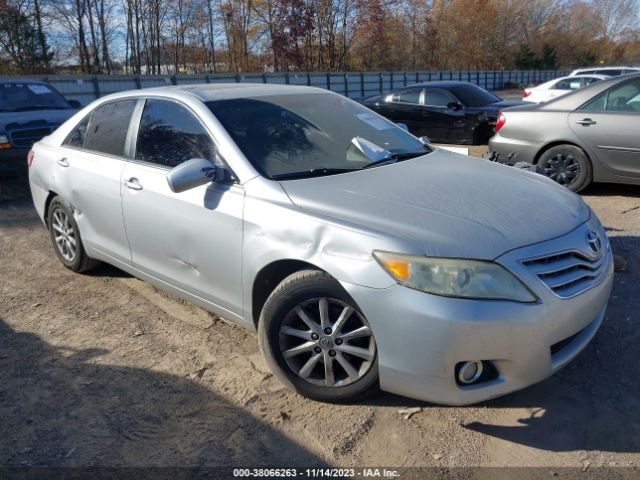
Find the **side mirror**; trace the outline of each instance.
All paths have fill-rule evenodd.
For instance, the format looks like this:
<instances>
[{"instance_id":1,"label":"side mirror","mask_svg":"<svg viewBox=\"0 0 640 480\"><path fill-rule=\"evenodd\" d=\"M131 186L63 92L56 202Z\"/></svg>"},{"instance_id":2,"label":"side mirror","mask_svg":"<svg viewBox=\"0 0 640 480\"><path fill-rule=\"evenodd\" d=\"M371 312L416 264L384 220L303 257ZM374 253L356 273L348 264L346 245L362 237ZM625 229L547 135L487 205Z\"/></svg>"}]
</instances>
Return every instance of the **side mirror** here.
<instances>
[{"instance_id":1,"label":"side mirror","mask_svg":"<svg viewBox=\"0 0 640 480\"><path fill-rule=\"evenodd\" d=\"M419 139L422 143L426 145L431 144L431 141L429 137L425 136L421 136Z\"/></svg>"},{"instance_id":2,"label":"side mirror","mask_svg":"<svg viewBox=\"0 0 640 480\"><path fill-rule=\"evenodd\" d=\"M71 107L75 109L79 109L82 108L82 104L77 100L73 99L68 99L70 100L67 100Z\"/></svg>"},{"instance_id":3,"label":"side mirror","mask_svg":"<svg viewBox=\"0 0 640 480\"><path fill-rule=\"evenodd\" d=\"M166 176L168 184L171 190L176 193L180 193L185 191L211 182L216 179L217 168L213 163L206 159L196 158L187 161L175 167L168 172Z\"/></svg>"},{"instance_id":4,"label":"side mirror","mask_svg":"<svg viewBox=\"0 0 640 480\"><path fill-rule=\"evenodd\" d=\"M447 108L451 110L457 111L462 109L463 107L460 103L456 102L451 102L447 104Z\"/></svg>"},{"instance_id":5,"label":"side mirror","mask_svg":"<svg viewBox=\"0 0 640 480\"><path fill-rule=\"evenodd\" d=\"M397 126L406 131L409 132L408 126L405 123L399 122L395 124L397 125Z\"/></svg>"}]
</instances>

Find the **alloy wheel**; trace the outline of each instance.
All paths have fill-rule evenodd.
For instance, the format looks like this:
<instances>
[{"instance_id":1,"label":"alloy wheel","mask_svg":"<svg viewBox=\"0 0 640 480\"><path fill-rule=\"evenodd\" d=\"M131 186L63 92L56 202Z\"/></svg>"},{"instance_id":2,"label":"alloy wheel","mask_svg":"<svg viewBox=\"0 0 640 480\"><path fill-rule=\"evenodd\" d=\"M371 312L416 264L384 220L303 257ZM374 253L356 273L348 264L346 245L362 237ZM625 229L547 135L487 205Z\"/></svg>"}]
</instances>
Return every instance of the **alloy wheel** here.
<instances>
[{"instance_id":1,"label":"alloy wheel","mask_svg":"<svg viewBox=\"0 0 640 480\"><path fill-rule=\"evenodd\" d=\"M54 232L54 238L56 247L61 255L67 262L74 262L77 252L77 240L75 231L66 212L58 207L53 213L52 228Z\"/></svg>"},{"instance_id":2,"label":"alloy wheel","mask_svg":"<svg viewBox=\"0 0 640 480\"><path fill-rule=\"evenodd\" d=\"M558 153L549 159L544 169L547 176L561 185L568 186L578 178L580 171L580 165L574 156L570 154Z\"/></svg>"},{"instance_id":3,"label":"alloy wheel","mask_svg":"<svg viewBox=\"0 0 640 480\"><path fill-rule=\"evenodd\" d=\"M295 306L286 316L280 326L279 335L280 351L289 368L302 379L313 384L329 387L339 387L349 385L364 377L374 364L376 355L376 347L372 330L364 316L352 306L340 300L323 297L307 300Z\"/></svg>"}]
</instances>

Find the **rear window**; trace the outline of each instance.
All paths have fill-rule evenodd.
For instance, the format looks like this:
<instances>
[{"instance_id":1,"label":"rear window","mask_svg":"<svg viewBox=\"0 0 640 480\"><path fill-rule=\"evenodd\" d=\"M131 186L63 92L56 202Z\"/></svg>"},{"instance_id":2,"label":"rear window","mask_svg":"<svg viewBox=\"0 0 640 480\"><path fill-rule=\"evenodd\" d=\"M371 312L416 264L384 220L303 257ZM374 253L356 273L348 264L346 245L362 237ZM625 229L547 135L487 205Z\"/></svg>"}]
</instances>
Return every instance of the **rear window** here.
<instances>
[{"instance_id":1,"label":"rear window","mask_svg":"<svg viewBox=\"0 0 640 480\"><path fill-rule=\"evenodd\" d=\"M96 108L91 115L86 131L83 135L84 139L83 145L85 149L116 156L123 156L127 133L131 117L137 100L122 100L108 103ZM77 128L82 129L82 122Z\"/></svg>"},{"instance_id":2,"label":"rear window","mask_svg":"<svg viewBox=\"0 0 640 480\"><path fill-rule=\"evenodd\" d=\"M4 83L0 82L0 112L13 112L34 110L57 109L70 109L71 107L62 95L47 85L36 83Z\"/></svg>"},{"instance_id":3,"label":"rear window","mask_svg":"<svg viewBox=\"0 0 640 480\"><path fill-rule=\"evenodd\" d=\"M483 106L501 101L500 98L493 94L476 85L470 84L466 85L459 85L449 89L465 106Z\"/></svg>"}]
</instances>

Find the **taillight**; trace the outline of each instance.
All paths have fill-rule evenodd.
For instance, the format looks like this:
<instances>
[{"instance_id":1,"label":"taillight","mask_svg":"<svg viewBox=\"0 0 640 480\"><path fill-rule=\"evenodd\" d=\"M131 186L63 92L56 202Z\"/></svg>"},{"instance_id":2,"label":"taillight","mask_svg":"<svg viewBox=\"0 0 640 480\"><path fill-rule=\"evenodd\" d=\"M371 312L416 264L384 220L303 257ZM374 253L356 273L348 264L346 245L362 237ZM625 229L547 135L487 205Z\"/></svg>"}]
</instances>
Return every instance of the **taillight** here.
<instances>
[{"instance_id":1,"label":"taillight","mask_svg":"<svg viewBox=\"0 0 640 480\"><path fill-rule=\"evenodd\" d=\"M35 155L34 151L32 150L30 150L27 157L28 167L31 168Z\"/></svg>"},{"instance_id":2,"label":"taillight","mask_svg":"<svg viewBox=\"0 0 640 480\"><path fill-rule=\"evenodd\" d=\"M504 126L506 122L506 118L504 114L501 112L500 111L498 118L495 129L495 132L498 133L503 126Z\"/></svg>"},{"instance_id":3,"label":"taillight","mask_svg":"<svg viewBox=\"0 0 640 480\"><path fill-rule=\"evenodd\" d=\"M526 89L525 89L523 93L523 97L522 97L523 99L528 97L532 92L530 90Z\"/></svg>"}]
</instances>

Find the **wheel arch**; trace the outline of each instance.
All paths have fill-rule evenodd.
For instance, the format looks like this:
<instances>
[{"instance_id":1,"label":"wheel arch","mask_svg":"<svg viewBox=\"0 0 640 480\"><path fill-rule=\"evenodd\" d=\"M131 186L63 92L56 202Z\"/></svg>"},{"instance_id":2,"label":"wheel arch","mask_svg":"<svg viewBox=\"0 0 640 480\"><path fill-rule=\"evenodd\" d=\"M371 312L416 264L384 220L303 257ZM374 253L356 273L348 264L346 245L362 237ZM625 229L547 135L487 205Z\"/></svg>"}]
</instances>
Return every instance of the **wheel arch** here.
<instances>
[{"instance_id":1,"label":"wheel arch","mask_svg":"<svg viewBox=\"0 0 640 480\"><path fill-rule=\"evenodd\" d=\"M593 165L593 161L591 156L585 148L577 142L568 140L555 140L551 142L544 145L543 147L539 149L534 158L534 164L537 165L541 157L545 152L554 147L562 145L570 145L578 148L583 151L589 162Z\"/></svg>"},{"instance_id":2,"label":"wheel arch","mask_svg":"<svg viewBox=\"0 0 640 480\"><path fill-rule=\"evenodd\" d=\"M49 228L48 216L49 212L49 208L52 201L58 195L55 191L51 190L50 190L45 201L44 210L44 221L47 228Z\"/></svg>"},{"instance_id":3,"label":"wheel arch","mask_svg":"<svg viewBox=\"0 0 640 480\"><path fill-rule=\"evenodd\" d=\"M251 303L251 312L253 324L257 328L261 312L267 299L280 282L290 275L302 270L310 270L327 271L317 266L304 260L286 259L280 259L272 262L262 267L256 275L252 286Z\"/></svg>"}]
</instances>

